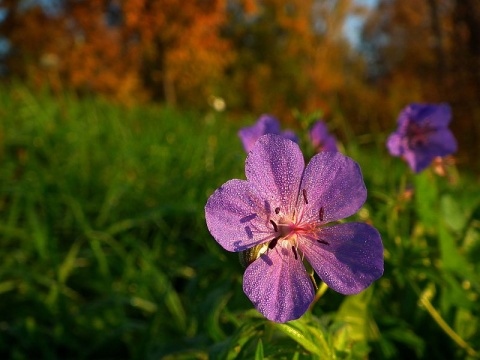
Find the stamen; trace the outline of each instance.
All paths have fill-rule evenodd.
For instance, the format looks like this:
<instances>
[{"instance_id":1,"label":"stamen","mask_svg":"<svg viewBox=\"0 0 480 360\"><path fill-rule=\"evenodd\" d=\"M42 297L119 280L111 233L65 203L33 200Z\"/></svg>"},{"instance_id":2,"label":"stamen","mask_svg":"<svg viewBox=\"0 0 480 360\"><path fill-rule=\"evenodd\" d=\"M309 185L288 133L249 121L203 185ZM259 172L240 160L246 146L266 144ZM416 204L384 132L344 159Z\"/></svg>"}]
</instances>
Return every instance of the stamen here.
<instances>
[{"instance_id":1,"label":"stamen","mask_svg":"<svg viewBox=\"0 0 480 360\"><path fill-rule=\"evenodd\" d=\"M275 213L278 214L279 214L280 210L280 208L278 207L275 208Z\"/></svg>"},{"instance_id":2,"label":"stamen","mask_svg":"<svg viewBox=\"0 0 480 360\"><path fill-rule=\"evenodd\" d=\"M307 194L305 189L302 190L303 197L305 204L308 204Z\"/></svg>"},{"instance_id":3,"label":"stamen","mask_svg":"<svg viewBox=\"0 0 480 360\"><path fill-rule=\"evenodd\" d=\"M316 290L318 290L318 285L317 287L316 281L313 274L313 271L308 274L310 278L315 289Z\"/></svg>"},{"instance_id":4,"label":"stamen","mask_svg":"<svg viewBox=\"0 0 480 360\"><path fill-rule=\"evenodd\" d=\"M321 207L319 210L319 220L322 221L323 221L324 213L324 207Z\"/></svg>"},{"instance_id":5,"label":"stamen","mask_svg":"<svg viewBox=\"0 0 480 360\"><path fill-rule=\"evenodd\" d=\"M323 240L322 240L318 239L320 240L315 240L318 242L325 245L330 245L327 241Z\"/></svg>"},{"instance_id":6,"label":"stamen","mask_svg":"<svg viewBox=\"0 0 480 360\"><path fill-rule=\"evenodd\" d=\"M278 227L276 223L272 220L270 220L270 223L273 225L275 232L278 232Z\"/></svg>"},{"instance_id":7,"label":"stamen","mask_svg":"<svg viewBox=\"0 0 480 360\"><path fill-rule=\"evenodd\" d=\"M299 259L298 258L297 252L294 246L292 246L292 250L294 254L295 260Z\"/></svg>"},{"instance_id":8,"label":"stamen","mask_svg":"<svg viewBox=\"0 0 480 360\"><path fill-rule=\"evenodd\" d=\"M276 246L278 241L280 238L281 237L277 237L275 238L268 244L268 248L271 249L272 249Z\"/></svg>"}]
</instances>

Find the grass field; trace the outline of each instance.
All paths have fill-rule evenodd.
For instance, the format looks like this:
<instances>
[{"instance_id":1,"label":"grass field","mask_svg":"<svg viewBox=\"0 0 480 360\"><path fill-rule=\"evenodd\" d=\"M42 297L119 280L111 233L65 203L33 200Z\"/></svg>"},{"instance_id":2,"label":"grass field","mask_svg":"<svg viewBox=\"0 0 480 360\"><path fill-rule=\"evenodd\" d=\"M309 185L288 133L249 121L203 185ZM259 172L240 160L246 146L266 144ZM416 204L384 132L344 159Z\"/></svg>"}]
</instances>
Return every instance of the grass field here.
<instances>
[{"instance_id":1,"label":"grass field","mask_svg":"<svg viewBox=\"0 0 480 360\"><path fill-rule=\"evenodd\" d=\"M210 193L230 178L243 178L245 155L236 133L240 127L253 123L254 117L231 121L229 114L181 112L155 106L124 108L95 99L76 100L72 95L54 98L45 93L33 93L21 86L0 89L0 357L7 359L337 359L476 359L480 353L480 195L477 178L461 167L454 184L428 170L415 177L400 159L390 157L384 145L387 134L352 134L345 122L332 123L345 141L341 151L360 163L369 194L368 201L353 219L372 223L381 233L385 249L385 275L362 294L346 297L328 289L301 319L282 325L270 322L257 313L242 291L242 271L237 254L224 251L213 239L205 226L204 207Z\"/></svg>"}]
</instances>

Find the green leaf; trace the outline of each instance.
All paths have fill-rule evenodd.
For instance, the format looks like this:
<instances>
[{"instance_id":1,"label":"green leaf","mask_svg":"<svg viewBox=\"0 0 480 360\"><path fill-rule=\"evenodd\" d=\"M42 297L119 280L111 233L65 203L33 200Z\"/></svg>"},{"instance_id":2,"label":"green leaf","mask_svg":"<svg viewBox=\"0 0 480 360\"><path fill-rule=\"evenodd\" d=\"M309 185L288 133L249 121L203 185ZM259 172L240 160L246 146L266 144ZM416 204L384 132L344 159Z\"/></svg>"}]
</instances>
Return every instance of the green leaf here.
<instances>
[{"instance_id":1,"label":"green leaf","mask_svg":"<svg viewBox=\"0 0 480 360\"><path fill-rule=\"evenodd\" d=\"M467 309L459 308L457 311L455 318L454 329L458 334L459 336L468 341L470 339L477 333L479 328L479 324L478 317L474 316L471 311Z\"/></svg>"},{"instance_id":2,"label":"green leaf","mask_svg":"<svg viewBox=\"0 0 480 360\"><path fill-rule=\"evenodd\" d=\"M257 329L263 322L252 321L245 324L237 330L235 334L230 340L228 344L229 350L225 357L219 357L219 358L230 360L237 359L239 355L247 344L256 337L260 339L261 331Z\"/></svg>"},{"instance_id":3,"label":"green leaf","mask_svg":"<svg viewBox=\"0 0 480 360\"><path fill-rule=\"evenodd\" d=\"M472 270L470 265L467 260L459 251L453 237L446 227L445 222L441 220L438 227L440 246L441 258L444 269L449 270L462 277L463 278L468 280L477 287L480 287L480 281L477 275Z\"/></svg>"},{"instance_id":4,"label":"green leaf","mask_svg":"<svg viewBox=\"0 0 480 360\"><path fill-rule=\"evenodd\" d=\"M421 358L423 356L425 349L425 343L423 339L418 336L404 324L400 324L397 328L385 331L383 334L383 340L393 340L396 342L402 343L411 349L414 350L417 358ZM394 349L389 349L388 343L385 343L386 347L385 349L387 353L394 351Z\"/></svg>"},{"instance_id":5,"label":"green leaf","mask_svg":"<svg viewBox=\"0 0 480 360\"><path fill-rule=\"evenodd\" d=\"M221 327L221 316L224 311L229 300L231 296L231 293L224 293L224 289L215 289L209 297L209 304L213 310L209 313L207 320L207 326L209 330L209 335L213 337L217 341L225 340L226 336Z\"/></svg>"},{"instance_id":6,"label":"green leaf","mask_svg":"<svg viewBox=\"0 0 480 360\"><path fill-rule=\"evenodd\" d=\"M472 309L475 303L475 302L469 299L469 292L465 290L462 286L461 281L455 276L451 273L445 271L442 276L443 280L440 305L442 313L448 313L451 307L460 308Z\"/></svg>"},{"instance_id":7,"label":"green leaf","mask_svg":"<svg viewBox=\"0 0 480 360\"><path fill-rule=\"evenodd\" d=\"M58 279L61 284L65 284L65 283L69 276L72 271L74 270L77 257L82 241L78 240L73 243L64 260L60 266L58 272Z\"/></svg>"},{"instance_id":8,"label":"green leaf","mask_svg":"<svg viewBox=\"0 0 480 360\"><path fill-rule=\"evenodd\" d=\"M283 324L275 323L274 326L275 328L281 331L285 334L291 338L304 348L304 349L308 351L312 354L321 355L322 353L320 348L316 344L297 328L293 326L294 323L300 321L298 320Z\"/></svg>"},{"instance_id":9,"label":"green leaf","mask_svg":"<svg viewBox=\"0 0 480 360\"><path fill-rule=\"evenodd\" d=\"M376 340L379 336L377 327L370 315L368 307L373 294L373 286L358 294L346 297L339 309L337 315L337 320L344 322L348 325L348 336L350 340L357 341Z\"/></svg>"},{"instance_id":10,"label":"green leaf","mask_svg":"<svg viewBox=\"0 0 480 360\"><path fill-rule=\"evenodd\" d=\"M415 187L415 208L418 216L423 224L429 229L434 229L437 223L438 201L438 193L435 179L429 171L423 171L422 173L417 175L414 177Z\"/></svg>"},{"instance_id":11,"label":"green leaf","mask_svg":"<svg viewBox=\"0 0 480 360\"><path fill-rule=\"evenodd\" d=\"M457 231L462 230L467 220L464 214L457 201L450 195L444 195L441 199L441 207L442 215L446 223L452 230Z\"/></svg>"},{"instance_id":12,"label":"green leaf","mask_svg":"<svg viewBox=\"0 0 480 360\"><path fill-rule=\"evenodd\" d=\"M263 344L261 339L258 340L256 351L255 354L255 360L262 360L264 359L264 355Z\"/></svg>"}]
</instances>

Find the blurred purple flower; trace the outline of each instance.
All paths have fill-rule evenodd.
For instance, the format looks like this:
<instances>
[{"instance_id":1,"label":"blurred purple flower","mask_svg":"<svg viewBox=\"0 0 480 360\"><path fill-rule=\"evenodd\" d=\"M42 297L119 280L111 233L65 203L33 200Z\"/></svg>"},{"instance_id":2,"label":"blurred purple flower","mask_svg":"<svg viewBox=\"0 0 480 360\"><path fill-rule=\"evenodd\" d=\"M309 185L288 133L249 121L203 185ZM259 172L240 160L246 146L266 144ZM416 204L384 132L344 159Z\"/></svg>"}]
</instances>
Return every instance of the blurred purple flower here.
<instances>
[{"instance_id":1,"label":"blurred purple flower","mask_svg":"<svg viewBox=\"0 0 480 360\"><path fill-rule=\"evenodd\" d=\"M457 150L457 143L452 132L448 129L448 125L451 119L451 110L448 104L431 105L427 104L411 104L402 110L398 118L398 127L396 131L390 135L387 141L387 147L391 155L402 157L406 160L412 170L417 174L429 166L432 161L438 156L442 157L451 154Z\"/></svg>"},{"instance_id":2,"label":"blurred purple flower","mask_svg":"<svg viewBox=\"0 0 480 360\"><path fill-rule=\"evenodd\" d=\"M317 152L324 151L338 151L335 137L329 133L328 129L326 125L323 121L319 120L314 123L309 132L311 142Z\"/></svg>"},{"instance_id":3,"label":"blurred purple flower","mask_svg":"<svg viewBox=\"0 0 480 360\"><path fill-rule=\"evenodd\" d=\"M383 274L383 246L378 230L364 223L345 223L328 226L324 225L351 216L363 205L367 194L358 163L338 152L322 152L314 156L306 167L303 156L297 144L280 136L269 134L261 137L248 155L245 166L246 180L233 179L225 183L210 196L205 207L207 227L217 242L228 251L238 252L261 246L258 257L246 269L243 281L243 289L258 311L274 322L284 322L296 319L304 314L314 299L314 287L303 263L304 257L324 282L334 290L343 294L356 294L363 290Z\"/></svg>"},{"instance_id":4,"label":"blurred purple flower","mask_svg":"<svg viewBox=\"0 0 480 360\"><path fill-rule=\"evenodd\" d=\"M293 131L289 130L282 132L279 121L274 117L270 115L264 114L259 118L255 124L249 127L242 128L238 133L239 136L243 144L244 148L247 153L251 150L256 142L262 135L269 134L273 134L280 135L297 143L298 143L298 139L296 135Z\"/></svg>"}]
</instances>

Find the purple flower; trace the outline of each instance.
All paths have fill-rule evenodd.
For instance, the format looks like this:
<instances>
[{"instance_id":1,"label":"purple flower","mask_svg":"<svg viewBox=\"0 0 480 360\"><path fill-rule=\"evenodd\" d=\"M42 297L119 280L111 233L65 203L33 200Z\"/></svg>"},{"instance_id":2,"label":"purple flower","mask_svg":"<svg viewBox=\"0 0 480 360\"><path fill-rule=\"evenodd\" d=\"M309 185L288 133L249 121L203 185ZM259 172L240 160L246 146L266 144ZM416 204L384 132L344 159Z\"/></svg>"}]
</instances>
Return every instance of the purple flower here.
<instances>
[{"instance_id":1,"label":"purple flower","mask_svg":"<svg viewBox=\"0 0 480 360\"><path fill-rule=\"evenodd\" d=\"M322 121L318 119L311 128L309 132L311 142L313 146L317 152L322 151L338 151L335 137L329 133L326 124Z\"/></svg>"},{"instance_id":2,"label":"purple flower","mask_svg":"<svg viewBox=\"0 0 480 360\"><path fill-rule=\"evenodd\" d=\"M297 144L280 136L269 134L261 137L248 155L245 166L246 180L233 179L225 183L210 196L205 208L206 220L209 231L218 243L227 250L238 252L260 246L259 256L246 269L243 280L243 290L258 310L267 318L278 323L296 319L304 314L314 299L315 288L302 262L305 258L324 282L334 290L343 294L356 294L363 290L383 274L383 246L379 233L375 228L363 223L346 223L324 226L330 222L334 222L354 214L363 205L367 194L359 166L351 159L338 152L322 152L314 156L306 167L303 156Z\"/></svg>"},{"instance_id":3,"label":"purple flower","mask_svg":"<svg viewBox=\"0 0 480 360\"><path fill-rule=\"evenodd\" d=\"M396 131L390 135L387 141L387 146L391 155L403 157L416 174L427 168L434 159L439 156L442 157L451 154L457 150L457 143L452 133L447 127L451 119L451 110L448 104L431 105L425 104L411 104L403 109L398 118L398 127Z\"/></svg>"},{"instance_id":4,"label":"purple flower","mask_svg":"<svg viewBox=\"0 0 480 360\"><path fill-rule=\"evenodd\" d=\"M256 142L262 135L269 134L275 134L280 135L297 143L298 143L298 139L294 132L290 130L287 130L283 132L281 130L279 121L274 117L270 115L264 114L259 118L255 124L249 127L242 128L238 133L239 136L243 144L244 148L247 153L251 150Z\"/></svg>"}]
</instances>

